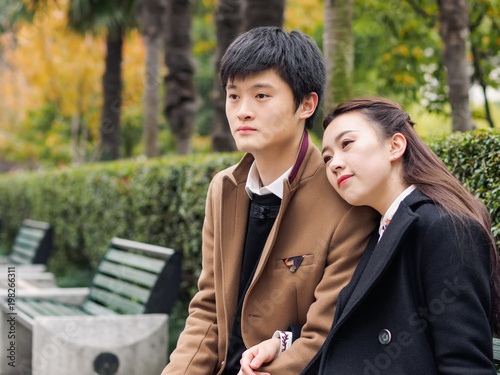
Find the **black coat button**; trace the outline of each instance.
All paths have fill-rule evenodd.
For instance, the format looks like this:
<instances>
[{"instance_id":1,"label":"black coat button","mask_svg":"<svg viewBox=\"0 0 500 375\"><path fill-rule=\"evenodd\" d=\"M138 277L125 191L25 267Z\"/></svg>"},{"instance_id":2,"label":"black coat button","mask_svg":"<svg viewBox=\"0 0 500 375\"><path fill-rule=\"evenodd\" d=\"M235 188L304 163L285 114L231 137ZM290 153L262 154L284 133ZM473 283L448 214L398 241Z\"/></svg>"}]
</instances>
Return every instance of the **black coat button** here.
<instances>
[{"instance_id":1,"label":"black coat button","mask_svg":"<svg viewBox=\"0 0 500 375\"><path fill-rule=\"evenodd\" d=\"M379 332L379 336L378 337L379 341L382 345L386 345L390 343L391 339L391 333L388 329L384 329Z\"/></svg>"}]
</instances>

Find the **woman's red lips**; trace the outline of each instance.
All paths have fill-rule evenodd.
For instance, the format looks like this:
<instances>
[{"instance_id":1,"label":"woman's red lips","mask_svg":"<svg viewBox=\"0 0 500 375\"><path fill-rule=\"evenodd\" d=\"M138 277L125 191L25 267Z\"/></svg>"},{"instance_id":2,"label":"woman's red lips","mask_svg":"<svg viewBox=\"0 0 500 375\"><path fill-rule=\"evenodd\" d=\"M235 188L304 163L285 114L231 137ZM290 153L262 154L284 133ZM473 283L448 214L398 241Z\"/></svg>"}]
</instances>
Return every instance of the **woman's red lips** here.
<instances>
[{"instance_id":1,"label":"woman's red lips","mask_svg":"<svg viewBox=\"0 0 500 375\"><path fill-rule=\"evenodd\" d=\"M343 175L341 176L337 179L337 183L339 187L349 178L353 176L351 175Z\"/></svg>"}]
</instances>

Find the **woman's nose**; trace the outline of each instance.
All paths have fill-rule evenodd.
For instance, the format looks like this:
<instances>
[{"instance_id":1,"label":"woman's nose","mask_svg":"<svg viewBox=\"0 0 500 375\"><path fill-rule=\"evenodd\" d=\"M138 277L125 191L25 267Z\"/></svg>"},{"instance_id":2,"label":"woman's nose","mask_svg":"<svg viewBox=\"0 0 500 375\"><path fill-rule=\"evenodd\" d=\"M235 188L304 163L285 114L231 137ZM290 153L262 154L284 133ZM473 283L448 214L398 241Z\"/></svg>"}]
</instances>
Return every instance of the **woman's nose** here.
<instances>
[{"instance_id":1,"label":"woman's nose","mask_svg":"<svg viewBox=\"0 0 500 375\"><path fill-rule=\"evenodd\" d=\"M332 156L332 157L328 165L329 169L334 173L336 173L343 170L345 167L345 165L343 161L340 157L336 156Z\"/></svg>"}]
</instances>

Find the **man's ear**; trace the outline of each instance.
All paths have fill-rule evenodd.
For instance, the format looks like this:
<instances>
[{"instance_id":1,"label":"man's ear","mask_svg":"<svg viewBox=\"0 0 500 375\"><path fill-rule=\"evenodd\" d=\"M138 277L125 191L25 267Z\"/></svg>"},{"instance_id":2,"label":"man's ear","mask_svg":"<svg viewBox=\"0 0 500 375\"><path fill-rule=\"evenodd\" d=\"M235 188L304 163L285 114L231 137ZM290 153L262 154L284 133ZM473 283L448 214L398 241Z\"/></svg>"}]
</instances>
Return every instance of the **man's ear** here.
<instances>
[{"instance_id":1,"label":"man's ear","mask_svg":"<svg viewBox=\"0 0 500 375\"><path fill-rule=\"evenodd\" d=\"M304 98L300 106L299 107L300 115L299 119L306 119L312 116L318 104L318 96L315 92L311 92Z\"/></svg>"},{"instance_id":2,"label":"man's ear","mask_svg":"<svg viewBox=\"0 0 500 375\"><path fill-rule=\"evenodd\" d=\"M406 137L402 134L400 133L396 133L391 137L390 142L390 156L392 161L398 160L404 153L406 149L407 143Z\"/></svg>"}]
</instances>

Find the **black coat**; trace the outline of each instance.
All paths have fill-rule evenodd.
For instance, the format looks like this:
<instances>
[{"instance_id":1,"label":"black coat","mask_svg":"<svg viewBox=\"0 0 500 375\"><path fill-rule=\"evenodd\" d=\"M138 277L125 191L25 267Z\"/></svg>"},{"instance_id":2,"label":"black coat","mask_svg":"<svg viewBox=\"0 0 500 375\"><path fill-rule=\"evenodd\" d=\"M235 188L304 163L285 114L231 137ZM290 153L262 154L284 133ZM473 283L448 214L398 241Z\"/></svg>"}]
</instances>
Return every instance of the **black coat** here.
<instances>
[{"instance_id":1,"label":"black coat","mask_svg":"<svg viewBox=\"0 0 500 375\"><path fill-rule=\"evenodd\" d=\"M378 232L374 234L353 276L351 283L341 292L332 328L322 348L301 374L381 375L406 375L461 374L465 375L496 374L492 359L492 332L491 328L492 298L490 283L491 263L487 237L475 221L469 220L464 224L453 220L422 193L416 190L402 202L382 238L377 245Z\"/></svg>"}]
</instances>

